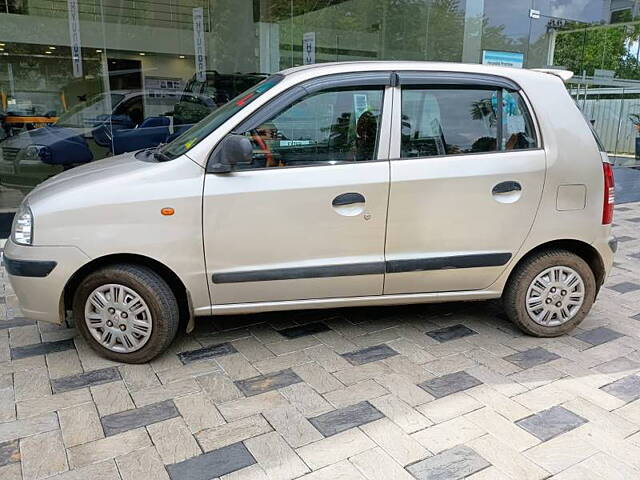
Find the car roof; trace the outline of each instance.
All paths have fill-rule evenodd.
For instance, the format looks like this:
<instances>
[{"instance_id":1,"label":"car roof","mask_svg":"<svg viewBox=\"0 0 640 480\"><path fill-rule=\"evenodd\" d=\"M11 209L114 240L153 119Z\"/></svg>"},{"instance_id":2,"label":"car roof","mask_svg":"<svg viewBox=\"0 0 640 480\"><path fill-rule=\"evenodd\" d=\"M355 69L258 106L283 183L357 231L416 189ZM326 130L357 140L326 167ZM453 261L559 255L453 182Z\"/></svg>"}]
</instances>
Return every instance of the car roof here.
<instances>
[{"instance_id":1,"label":"car roof","mask_svg":"<svg viewBox=\"0 0 640 480\"><path fill-rule=\"evenodd\" d=\"M565 70L550 70L540 71L510 67L464 63L417 61L351 61L347 62L340 62L324 63L294 67L279 72L288 77L309 77L321 76L336 73L347 73L386 70L399 71L449 72L454 73L468 73L500 76L517 81L522 80L531 82L537 79L548 78L548 74L554 74L561 78Z\"/></svg>"}]
</instances>

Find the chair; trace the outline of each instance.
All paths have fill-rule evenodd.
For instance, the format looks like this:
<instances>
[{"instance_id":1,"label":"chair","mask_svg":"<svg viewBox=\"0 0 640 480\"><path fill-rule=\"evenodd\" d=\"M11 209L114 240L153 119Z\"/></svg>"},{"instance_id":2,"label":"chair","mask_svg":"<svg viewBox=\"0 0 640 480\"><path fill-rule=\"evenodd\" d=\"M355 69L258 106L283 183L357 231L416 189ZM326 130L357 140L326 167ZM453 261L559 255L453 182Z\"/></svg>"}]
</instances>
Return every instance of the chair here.
<instances>
[{"instance_id":1,"label":"chair","mask_svg":"<svg viewBox=\"0 0 640 480\"><path fill-rule=\"evenodd\" d=\"M166 141L170 134L169 128L170 122L169 117L149 117L135 128L117 130L113 131L112 147L112 151L114 155L156 146Z\"/></svg>"}]
</instances>

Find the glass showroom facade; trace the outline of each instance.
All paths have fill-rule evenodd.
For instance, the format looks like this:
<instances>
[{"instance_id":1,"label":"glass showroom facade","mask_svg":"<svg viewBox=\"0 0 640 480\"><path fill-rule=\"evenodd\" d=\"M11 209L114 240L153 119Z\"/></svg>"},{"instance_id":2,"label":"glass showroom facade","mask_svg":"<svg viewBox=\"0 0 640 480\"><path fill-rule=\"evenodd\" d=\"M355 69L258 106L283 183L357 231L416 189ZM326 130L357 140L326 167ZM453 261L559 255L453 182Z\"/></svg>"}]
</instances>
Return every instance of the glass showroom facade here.
<instances>
[{"instance_id":1,"label":"glass showroom facade","mask_svg":"<svg viewBox=\"0 0 640 480\"><path fill-rule=\"evenodd\" d=\"M65 170L103 158L164 143L269 74L288 67L319 62L398 59L502 64L520 68L559 66L575 71L569 90L619 165L635 166L640 148L640 0L0 0L0 238L6 236L13 213L25 194L47 178Z\"/></svg>"}]
</instances>

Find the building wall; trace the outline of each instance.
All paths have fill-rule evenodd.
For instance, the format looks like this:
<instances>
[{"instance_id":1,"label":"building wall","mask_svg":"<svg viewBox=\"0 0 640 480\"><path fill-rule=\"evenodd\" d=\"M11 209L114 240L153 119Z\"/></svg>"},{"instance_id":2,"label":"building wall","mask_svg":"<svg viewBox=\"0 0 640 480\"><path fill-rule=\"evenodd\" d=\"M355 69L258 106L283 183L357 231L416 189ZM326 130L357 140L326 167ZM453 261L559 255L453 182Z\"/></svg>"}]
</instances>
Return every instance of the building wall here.
<instances>
[{"instance_id":1,"label":"building wall","mask_svg":"<svg viewBox=\"0 0 640 480\"><path fill-rule=\"evenodd\" d=\"M195 39L203 40L206 69L223 75L221 82L244 86L241 77L251 73L270 73L303 63L303 36L314 33L315 62L388 59L481 62L483 50L521 54L523 67L541 67L555 64L554 49L559 33L604 26L613 21L635 24L639 0L413 0L151 0L143 2L132 0L0 0L0 112L25 115L24 125L3 121L0 130L0 210L14 210L22 197L38 180L57 173L58 169L43 165L38 174L20 176L21 167L13 156L18 135L23 142L31 130L44 124L27 121L50 112L53 125L57 117L116 90L145 96L145 106L162 98L176 102L182 89L197 77ZM95 146L91 130L115 112L107 100L91 125L84 125L79 133L91 144L92 161L111 155L110 146ZM70 25L74 2L77 6L83 71L74 71ZM601 112L610 110L608 103L590 99L585 105L587 115L597 115L596 128L605 128ZM626 153L635 143L633 125L624 142L607 139L607 145L623 145ZM202 36L194 35L194 8L202 8ZM216 86L208 86L191 99L195 103L215 95ZM607 133L621 116L606 119ZM176 116L170 118L170 132L174 131ZM236 92L231 87L218 98ZM628 48L637 45L628 39Z\"/></svg>"}]
</instances>

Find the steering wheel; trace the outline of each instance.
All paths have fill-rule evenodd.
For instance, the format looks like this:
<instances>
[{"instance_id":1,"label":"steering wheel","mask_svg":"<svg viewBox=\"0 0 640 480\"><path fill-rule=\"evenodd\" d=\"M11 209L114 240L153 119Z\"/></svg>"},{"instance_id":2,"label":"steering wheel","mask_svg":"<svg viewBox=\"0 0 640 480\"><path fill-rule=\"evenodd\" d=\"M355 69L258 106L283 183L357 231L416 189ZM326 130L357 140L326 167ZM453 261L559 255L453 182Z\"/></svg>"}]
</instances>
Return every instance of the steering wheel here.
<instances>
[{"instance_id":1,"label":"steering wheel","mask_svg":"<svg viewBox=\"0 0 640 480\"><path fill-rule=\"evenodd\" d=\"M264 153L266 161L266 167L272 167L279 166L275 162L271 150L267 144L261 136L256 133L252 133L252 138L258 146Z\"/></svg>"}]
</instances>

